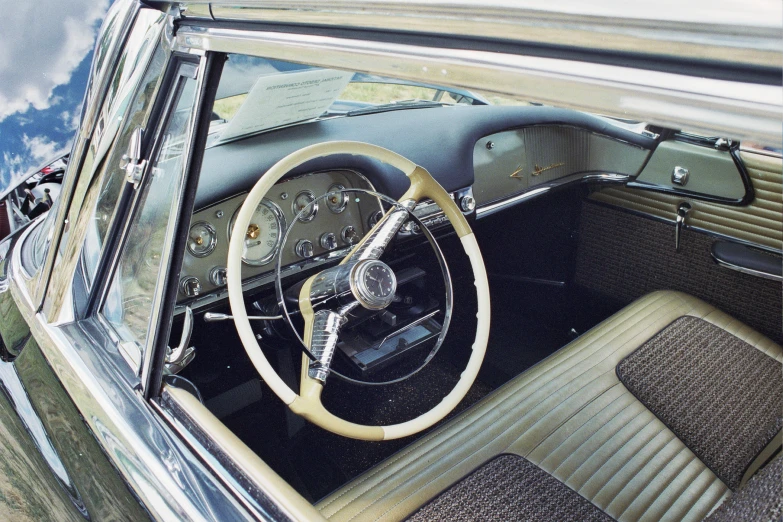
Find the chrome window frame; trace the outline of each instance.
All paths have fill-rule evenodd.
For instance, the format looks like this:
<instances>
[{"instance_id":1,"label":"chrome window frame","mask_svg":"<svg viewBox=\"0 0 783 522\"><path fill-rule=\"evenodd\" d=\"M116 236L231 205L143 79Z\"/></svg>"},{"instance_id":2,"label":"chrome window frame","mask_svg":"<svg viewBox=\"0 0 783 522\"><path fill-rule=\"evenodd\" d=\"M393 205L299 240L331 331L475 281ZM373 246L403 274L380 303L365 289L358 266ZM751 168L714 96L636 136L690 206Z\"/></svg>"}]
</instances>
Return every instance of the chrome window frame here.
<instances>
[{"instance_id":1,"label":"chrome window frame","mask_svg":"<svg viewBox=\"0 0 783 522\"><path fill-rule=\"evenodd\" d=\"M619 66L496 52L450 49L307 34L236 29L207 24L203 27L182 26L176 34L176 49L240 53L323 67L348 70L495 93L588 112L643 121L671 128L688 127L708 135L723 135L777 145L783 137L780 122L783 117L783 103L778 86L721 80Z\"/></svg>"},{"instance_id":2,"label":"chrome window frame","mask_svg":"<svg viewBox=\"0 0 783 522\"><path fill-rule=\"evenodd\" d=\"M155 166L169 122L169 118L175 109L188 74L187 69L197 67L196 75L191 78L196 80L193 105L190 110L188 128L183 145L183 155L189 155L193 141L196 122L193 118L202 102L199 96L203 82L206 58L201 54L182 55L176 56L169 53L168 69L172 67L176 68L166 86L169 87L160 117L155 123L154 129L155 135L141 183L135 191L133 201L124 219L117 249L111 256L110 270L106 274L106 280L102 282L101 292L95 307L95 314L112 339L117 341L121 352L130 366L141 379L141 390L146 390L149 381L156 339L155 329L160 327L160 314L167 273L173 251L175 229L172 217L167 225L159 271L157 275L149 323L150 330L143 346L139 346L138 361L135 354L126 353L129 347L121 345L132 340L125 339L104 315L102 310L110 291L112 281L123 257L127 240L131 232L135 217L142 210L141 199L145 184L151 182L151 171ZM182 164L183 171L174 196L170 204L170 216L180 213L190 157L186 157Z\"/></svg>"}]
</instances>

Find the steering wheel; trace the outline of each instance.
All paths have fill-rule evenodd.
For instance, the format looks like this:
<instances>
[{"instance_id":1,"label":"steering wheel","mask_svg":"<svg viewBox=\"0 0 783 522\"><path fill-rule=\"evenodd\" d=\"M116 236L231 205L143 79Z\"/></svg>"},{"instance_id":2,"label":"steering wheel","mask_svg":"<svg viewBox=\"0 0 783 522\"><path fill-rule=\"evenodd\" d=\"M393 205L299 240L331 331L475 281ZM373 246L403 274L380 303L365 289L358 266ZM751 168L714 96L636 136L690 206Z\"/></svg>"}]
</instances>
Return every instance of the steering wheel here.
<instances>
[{"instance_id":1,"label":"steering wheel","mask_svg":"<svg viewBox=\"0 0 783 522\"><path fill-rule=\"evenodd\" d=\"M308 278L299 292L299 309L304 322L304 339L306 347L318 360L314 366L304 354L299 393L294 392L280 377L263 354L251 327L244 301L241 270L244 234L231 234L227 263L227 283L229 302L239 336L250 359L261 377L279 398L295 413L324 429L351 438L376 441L402 438L429 428L450 413L464 397L474 382L484 358L488 341L490 320L490 302L488 281L484 264L476 239L463 215L451 197L425 169L402 156L384 148L362 142L332 141L309 146L293 152L276 163L259 179L244 201L234 225L237 230L247 230L255 210L271 187L293 169L315 158L338 154L360 155L373 158L401 170L410 180L410 187L399 201L403 209L391 209L356 245L340 264ZM478 303L476 336L467 365L455 387L431 410L409 421L388 426L371 426L349 422L329 412L321 403L321 395L336 346L340 329L350 311L360 306L373 310L383 310L393 301L396 284L393 271L378 258L408 217L408 213L423 197L429 197L443 210L453 226L471 263ZM333 308L314 311L313 302L317 296L321 300L343 296L343 302L335 298ZM366 286L368 272L384 279L385 287L373 292Z\"/></svg>"}]
</instances>

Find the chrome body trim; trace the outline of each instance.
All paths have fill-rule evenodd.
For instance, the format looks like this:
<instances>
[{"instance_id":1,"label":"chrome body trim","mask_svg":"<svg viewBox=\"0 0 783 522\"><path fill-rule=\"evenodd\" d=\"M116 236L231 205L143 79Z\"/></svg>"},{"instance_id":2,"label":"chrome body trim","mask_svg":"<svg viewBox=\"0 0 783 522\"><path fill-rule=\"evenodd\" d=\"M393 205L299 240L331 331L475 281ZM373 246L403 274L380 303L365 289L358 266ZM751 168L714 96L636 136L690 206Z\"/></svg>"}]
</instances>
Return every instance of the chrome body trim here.
<instances>
[{"instance_id":1,"label":"chrome body trim","mask_svg":"<svg viewBox=\"0 0 783 522\"><path fill-rule=\"evenodd\" d=\"M632 179L632 176L622 174L600 173L589 173L587 174L576 174L564 177L545 184L539 185L526 191L514 196L482 206L478 207L476 211L477 218L485 217L504 209L545 194L554 188L558 188L572 184L581 183L589 183L620 184L625 183Z\"/></svg>"},{"instance_id":2,"label":"chrome body trim","mask_svg":"<svg viewBox=\"0 0 783 522\"><path fill-rule=\"evenodd\" d=\"M783 282L783 276L778 275L752 269L727 262L716 257L714 253L711 253L713 259L719 266L742 273L757 277L779 282Z\"/></svg>"},{"instance_id":3,"label":"chrome body trim","mask_svg":"<svg viewBox=\"0 0 783 522\"><path fill-rule=\"evenodd\" d=\"M0 387L13 406L21 421L54 477L67 494L69 499L82 514L88 514L79 492L70 476L66 467L53 444L41 419L36 412L25 387L17 371L16 366L12 363L0 361Z\"/></svg>"},{"instance_id":4,"label":"chrome body trim","mask_svg":"<svg viewBox=\"0 0 783 522\"><path fill-rule=\"evenodd\" d=\"M86 333L83 326L76 324L52 326L42 313L36 313L22 280L19 249L15 247L8 268L9 289L44 356L115 468L152 516L159 519L220 520L246 519L247 515L243 509L181 441L166 429L137 390L138 380L110 338L102 343Z\"/></svg>"},{"instance_id":5,"label":"chrome body trim","mask_svg":"<svg viewBox=\"0 0 783 522\"><path fill-rule=\"evenodd\" d=\"M154 400L149 403L156 412L188 446L209 468L216 471L223 486L233 493L238 500L256 520L268 520L267 511L261 505L258 499L254 497L241 482L255 484L248 476L237 469L230 472L216 455L214 449L205 447L204 435L200 432L199 426L192 426L192 420L172 406L172 402L164 389L161 400ZM257 495L260 490L256 487L254 491ZM266 499L270 502L277 503L272 499ZM283 507L277 506L281 511ZM200 435L196 436L194 432Z\"/></svg>"},{"instance_id":6,"label":"chrome body trim","mask_svg":"<svg viewBox=\"0 0 783 522\"><path fill-rule=\"evenodd\" d=\"M708 134L714 133L779 145L782 135L780 122L783 117L783 103L778 86L753 84L601 64L491 52L435 48L385 42L373 42L330 37L232 29L181 27L175 39L180 48L242 53L338 69L359 70L369 73L428 83L435 83L503 94L541 103L623 118L630 118L673 128L687 127Z\"/></svg>"},{"instance_id":7,"label":"chrome body trim","mask_svg":"<svg viewBox=\"0 0 783 522\"><path fill-rule=\"evenodd\" d=\"M685 9L677 0L665 0L655 3L625 2L621 0L600 0L592 2L553 3L540 0L488 0L480 3L467 0L453 0L447 3L434 1L363 0L360 7L354 1L282 0L185 0L183 16L214 19L387 30L400 27L410 32L501 39L528 45L551 45L556 42L563 46L700 59L732 63L747 63L779 68L781 9L770 4L766 12L751 10L741 4L727 0L692 0Z\"/></svg>"}]
</instances>

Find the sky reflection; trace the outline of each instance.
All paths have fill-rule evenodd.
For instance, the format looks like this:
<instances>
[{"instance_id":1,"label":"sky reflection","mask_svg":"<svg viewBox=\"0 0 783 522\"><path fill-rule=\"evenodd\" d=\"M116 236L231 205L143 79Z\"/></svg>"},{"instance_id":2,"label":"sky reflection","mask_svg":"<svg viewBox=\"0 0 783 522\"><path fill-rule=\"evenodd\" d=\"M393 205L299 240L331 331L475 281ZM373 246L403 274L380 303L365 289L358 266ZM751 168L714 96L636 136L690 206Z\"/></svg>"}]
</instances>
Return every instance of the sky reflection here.
<instances>
[{"instance_id":1,"label":"sky reflection","mask_svg":"<svg viewBox=\"0 0 783 522\"><path fill-rule=\"evenodd\" d=\"M31 4L25 1L4 4L4 15L0 21L0 193L26 173L52 159L60 152L68 152L78 125L83 97L89 73L93 46L101 22L109 5L109 0L44 0Z\"/></svg>"}]
</instances>

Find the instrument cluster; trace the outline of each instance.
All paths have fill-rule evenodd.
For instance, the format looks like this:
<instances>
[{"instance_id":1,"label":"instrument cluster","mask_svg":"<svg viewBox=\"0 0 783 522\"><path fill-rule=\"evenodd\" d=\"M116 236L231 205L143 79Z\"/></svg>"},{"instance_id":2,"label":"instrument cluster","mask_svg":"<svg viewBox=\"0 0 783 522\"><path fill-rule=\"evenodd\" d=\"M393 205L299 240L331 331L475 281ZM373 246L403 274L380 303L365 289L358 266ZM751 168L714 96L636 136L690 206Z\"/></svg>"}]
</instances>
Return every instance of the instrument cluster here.
<instances>
[{"instance_id":1,"label":"instrument cluster","mask_svg":"<svg viewBox=\"0 0 783 522\"><path fill-rule=\"evenodd\" d=\"M333 258L361 239L383 213L378 198L361 191L351 192L351 189L375 190L366 178L355 171L335 170L309 174L282 181L273 187L255 210L254 216L246 230L236 231L234 225L237 215L246 197L244 193L199 210L193 215L186 245L187 250L179 287L180 300L197 298L211 294L221 294L225 291L228 244L233 234L243 233L243 279L258 280L263 284L274 272L278 252L283 267L302 266L316 262L321 258ZM287 241L282 244L287 232Z\"/></svg>"}]
</instances>

